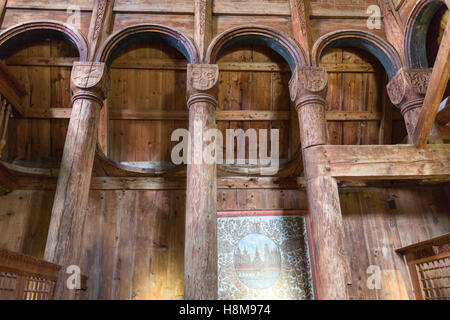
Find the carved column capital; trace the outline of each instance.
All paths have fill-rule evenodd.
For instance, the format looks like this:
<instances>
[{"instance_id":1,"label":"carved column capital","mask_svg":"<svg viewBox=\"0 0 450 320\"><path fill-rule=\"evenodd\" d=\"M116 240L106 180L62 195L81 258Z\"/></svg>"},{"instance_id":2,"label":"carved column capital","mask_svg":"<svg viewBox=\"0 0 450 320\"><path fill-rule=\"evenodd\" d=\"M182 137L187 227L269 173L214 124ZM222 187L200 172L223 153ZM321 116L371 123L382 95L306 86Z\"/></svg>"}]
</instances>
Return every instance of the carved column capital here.
<instances>
[{"instance_id":1,"label":"carved column capital","mask_svg":"<svg viewBox=\"0 0 450 320\"><path fill-rule=\"evenodd\" d=\"M400 109L403 115L412 109L419 108L422 106L426 93L431 75L433 69L411 69L401 68L394 78L388 83L387 88L388 94L392 103Z\"/></svg>"},{"instance_id":2,"label":"carved column capital","mask_svg":"<svg viewBox=\"0 0 450 320\"><path fill-rule=\"evenodd\" d=\"M72 100L73 102L79 99L86 99L96 101L101 106L103 105L103 101L106 97L109 86L109 73L105 63L95 62L75 62L71 74L71 87L73 94Z\"/></svg>"},{"instance_id":3,"label":"carved column capital","mask_svg":"<svg viewBox=\"0 0 450 320\"><path fill-rule=\"evenodd\" d=\"M217 64L188 64L187 71L187 85L188 107L195 103L200 102L206 102L213 105L217 107L218 80L219 76L219 68Z\"/></svg>"},{"instance_id":4,"label":"carved column capital","mask_svg":"<svg viewBox=\"0 0 450 320\"><path fill-rule=\"evenodd\" d=\"M289 84L291 99L295 103L297 111L304 105L313 103L316 104L326 105L325 97L326 98L328 80L327 77L327 73L325 69L320 67L297 67L293 74Z\"/></svg>"}]
</instances>

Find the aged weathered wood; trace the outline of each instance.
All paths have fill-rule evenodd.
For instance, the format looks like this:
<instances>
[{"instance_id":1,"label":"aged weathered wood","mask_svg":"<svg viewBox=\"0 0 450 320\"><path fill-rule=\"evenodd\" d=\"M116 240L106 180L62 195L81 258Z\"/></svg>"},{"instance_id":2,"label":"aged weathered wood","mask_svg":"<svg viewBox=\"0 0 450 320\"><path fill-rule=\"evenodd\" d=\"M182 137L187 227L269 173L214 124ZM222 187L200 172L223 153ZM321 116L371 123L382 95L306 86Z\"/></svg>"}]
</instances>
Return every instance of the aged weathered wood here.
<instances>
[{"instance_id":1,"label":"aged weathered wood","mask_svg":"<svg viewBox=\"0 0 450 320\"><path fill-rule=\"evenodd\" d=\"M337 183L335 179L326 174L319 176L310 177L308 173L314 169L309 162L304 161L308 200L308 208L311 219L311 232L314 255L316 280L315 289L319 299L327 300L332 299L348 299L346 287L349 280L348 268L343 239L344 235ZM299 116L301 145L304 153L314 146L327 144L328 140L325 113L326 108L327 76L325 69L313 67L297 68L291 80L290 85L291 98L295 103Z\"/></svg>"},{"instance_id":2,"label":"aged weathered wood","mask_svg":"<svg viewBox=\"0 0 450 320\"><path fill-rule=\"evenodd\" d=\"M86 210L95 151L100 112L107 87L108 78L105 63L76 63L72 71L71 80L71 86L73 93L73 110L67 134L52 214L45 253L45 259L61 265L64 269L70 265L80 265L80 245L82 240L83 226ZM57 298L74 298L75 292L66 288L65 281L59 281L55 289ZM65 279L64 271L59 278Z\"/></svg>"},{"instance_id":3,"label":"aged weathered wood","mask_svg":"<svg viewBox=\"0 0 450 320\"><path fill-rule=\"evenodd\" d=\"M11 107L5 99L0 99L0 155L7 142L6 137L8 129L9 120L11 115Z\"/></svg>"},{"instance_id":4,"label":"aged weathered wood","mask_svg":"<svg viewBox=\"0 0 450 320\"><path fill-rule=\"evenodd\" d=\"M326 106L326 100L325 102L327 83L327 74L324 68L310 67L297 67L290 82L290 86L291 100L294 101L298 113L300 128L300 133L303 150L316 145L322 145L327 144L328 139L327 135L326 118L325 114Z\"/></svg>"},{"instance_id":5,"label":"aged weathered wood","mask_svg":"<svg viewBox=\"0 0 450 320\"><path fill-rule=\"evenodd\" d=\"M412 139L421 110L430 80L432 69L406 69L402 68L397 74L389 83L387 87L391 102L398 107L403 115L409 138Z\"/></svg>"},{"instance_id":6,"label":"aged weathered wood","mask_svg":"<svg viewBox=\"0 0 450 320\"><path fill-rule=\"evenodd\" d=\"M213 33L212 14L213 0L194 0L194 41L199 51L200 57L200 61L203 61L209 44L211 42Z\"/></svg>"},{"instance_id":7,"label":"aged weathered wood","mask_svg":"<svg viewBox=\"0 0 450 320\"><path fill-rule=\"evenodd\" d=\"M448 21L432 73L422 109L413 135L413 143L419 148L423 148L426 144L429 136L434 124L439 107L444 97L450 75L450 21Z\"/></svg>"},{"instance_id":8,"label":"aged weathered wood","mask_svg":"<svg viewBox=\"0 0 450 320\"><path fill-rule=\"evenodd\" d=\"M0 63L0 93L3 98L2 99L6 99L12 106L16 112L20 115L24 115L24 108L22 104L22 99L25 94L25 90L22 86L7 69L5 64L2 60Z\"/></svg>"},{"instance_id":9,"label":"aged weathered wood","mask_svg":"<svg viewBox=\"0 0 450 320\"><path fill-rule=\"evenodd\" d=\"M308 205L308 209L311 219L311 232L314 251L314 255L316 274L317 279L315 284L318 297L316 298L323 300L338 300L347 299L347 285L349 278L347 263L347 257L344 244L344 232L337 184L334 178L327 176L323 176L307 180Z\"/></svg>"},{"instance_id":10,"label":"aged weathered wood","mask_svg":"<svg viewBox=\"0 0 450 320\"><path fill-rule=\"evenodd\" d=\"M0 164L0 189L6 189L4 190L10 191L14 190L17 186L17 178L9 171L7 167L6 167L2 164Z\"/></svg>"},{"instance_id":11,"label":"aged weathered wood","mask_svg":"<svg viewBox=\"0 0 450 320\"><path fill-rule=\"evenodd\" d=\"M88 37L90 45L90 59L93 59L101 43L106 37L110 31L115 0L96 0L94 4L89 31Z\"/></svg>"},{"instance_id":12,"label":"aged weathered wood","mask_svg":"<svg viewBox=\"0 0 450 320\"><path fill-rule=\"evenodd\" d=\"M308 59L307 63L310 64L310 57L309 53L311 52L312 44L309 15L310 15L309 0L290 0L292 21L293 28L295 40L302 46L304 52L308 53Z\"/></svg>"},{"instance_id":13,"label":"aged weathered wood","mask_svg":"<svg viewBox=\"0 0 450 320\"><path fill-rule=\"evenodd\" d=\"M13 274L16 278L16 282L13 288L6 286L7 282L3 275L0 287L0 298L3 300L53 300L54 286L58 279L58 273L61 267L57 265L29 256L3 249L0 249L0 272L9 274L10 278ZM7 289L12 289L11 291Z\"/></svg>"},{"instance_id":14,"label":"aged weathered wood","mask_svg":"<svg viewBox=\"0 0 450 320\"><path fill-rule=\"evenodd\" d=\"M404 53L404 25L402 20L399 14L395 8L394 3L390 0L377 0L377 3L381 10L383 14L383 19L387 40L392 44L399 54L402 60L404 56L403 51Z\"/></svg>"},{"instance_id":15,"label":"aged weathered wood","mask_svg":"<svg viewBox=\"0 0 450 320\"><path fill-rule=\"evenodd\" d=\"M304 155L305 167L307 163L309 170L305 172L307 179L327 175L341 179L358 180L425 179L437 178L444 179L448 179L450 172L450 147L447 145L430 145L419 152L411 145L393 145L389 146L318 146L304 151Z\"/></svg>"},{"instance_id":16,"label":"aged weathered wood","mask_svg":"<svg viewBox=\"0 0 450 320\"><path fill-rule=\"evenodd\" d=\"M189 129L191 138L188 158L186 204L185 256L184 298L190 300L212 300L217 299L217 220L216 216L217 208L216 160L210 161L204 159L203 155L209 141L203 136L207 130L216 128L215 111L217 104L217 86L219 71L217 65L200 65L188 65L187 86L188 84Z\"/></svg>"}]
</instances>

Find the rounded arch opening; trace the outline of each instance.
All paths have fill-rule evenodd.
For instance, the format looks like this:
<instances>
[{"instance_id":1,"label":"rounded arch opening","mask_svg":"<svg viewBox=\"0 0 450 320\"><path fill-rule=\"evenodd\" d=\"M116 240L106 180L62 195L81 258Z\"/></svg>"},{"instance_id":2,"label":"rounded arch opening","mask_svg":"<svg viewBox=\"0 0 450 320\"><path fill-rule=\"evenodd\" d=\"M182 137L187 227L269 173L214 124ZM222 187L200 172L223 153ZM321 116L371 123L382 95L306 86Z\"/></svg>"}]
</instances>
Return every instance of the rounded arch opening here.
<instances>
[{"instance_id":1,"label":"rounded arch opening","mask_svg":"<svg viewBox=\"0 0 450 320\"><path fill-rule=\"evenodd\" d=\"M352 47L362 49L367 51L376 57L382 64L388 75L389 79L393 78L402 66L401 61L395 49L381 38L375 35L359 30L344 30L342 31L332 32L321 37L317 41L314 45L312 52L312 65L317 66L323 54L327 49L332 48Z\"/></svg>"},{"instance_id":2,"label":"rounded arch opening","mask_svg":"<svg viewBox=\"0 0 450 320\"><path fill-rule=\"evenodd\" d=\"M439 0L420 0L413 9L410 15L406 26L405 41L404 45L405 59L406 66L409 68L426 68L430 67L427 47L429 31L431 22L436 20L436 14L445 8L448 10L448 8L445 1Z\"/></svg>"},{"instance_id":3,"label":"rounded arch opening","mask_svg":"<svg viewBox=\"0 0 450 320\"><path fill-rule=\"evenodd\" d=\"M67 42L78 50L80 61L86 61L88 58L88 46L87 42L82 34L71 26L57 21L32 21L14 26L13 26L3 31L0 35L0 57L3 58L11 54L18 46L35 41L38 39L51 39L62 40Z\"/></svg>"},{"instance_id":4,"label":"rounded arch opening","mask_svg":"<svg viewBox=\"0 0 450 320\"><path fill-rule=\"evenodd\" d=\"M110 66L112 61L124 50L131 45L146 43L163 43L173 47L183 54L183 55L190 64L196 63L198 59L197 49L191 40L181 33L171 28L159 25L149 24L143 24L141 25L129 26L108 38L99 50L96 57L96 61L103 62Z\"/></svg>"},{"instance_id":5,"label":"rounded arch opening","mask_svg":"<svg viewBox=\"0 0 450 320\"><path fill-rule=\"evenodd\" d=\"M163 26L146 24L128 27L113 35L103 44L96 56L96 61L105 62L110 70L111 83L108 98L108 125L101 130L110 138L107 151L98 144L97 153L105 164L133 175L158 175L180 170L184 166L178 166L171 163L171 150L176 143L169 142L172 131L179 128L187 129L187 110L185 97L187 63L197 63L197 52L193 43L186 37L177 31Z\"/></svg>"},{"instance_id":6,"label":"rounded arch opening","mask_svg":"<svg viewBox=\"0 0 450 320\"><path fill-rule=\"evenodd\" d=\"M206 63L214 64L224 52L237 46L244 45L252 45L269 47L283 57L289 65L292 72L294 71L297 66L301 66L308 65L308 61L307 56L294 40L281 33L268 28L257 26L247 26L245 27L238 27L224 32L216 37L212 42L208 49L206 57Z\"/></svg>"},{"instance_id":7,"label":"rounded arch opening","mask_svg":"<svg viewBox=\"0 0 450 320\"><path fill-rule=\"evenodd\" d=\"M58 22L46 21L34 21L11 27L0 33L0 57L11 77L18 82L23 89L23 95L21 99L21 105L23 113L20 117L13 117L9 119L6 152L4 160L20 167L36 170L58 168L61 161L69 119L64 117L48 119L45 115L57 110L65 115L70 113L71 107L70 78L72 61L86 60L88 48L83 36L70 26Z\"/></svg>"}]
</instances>

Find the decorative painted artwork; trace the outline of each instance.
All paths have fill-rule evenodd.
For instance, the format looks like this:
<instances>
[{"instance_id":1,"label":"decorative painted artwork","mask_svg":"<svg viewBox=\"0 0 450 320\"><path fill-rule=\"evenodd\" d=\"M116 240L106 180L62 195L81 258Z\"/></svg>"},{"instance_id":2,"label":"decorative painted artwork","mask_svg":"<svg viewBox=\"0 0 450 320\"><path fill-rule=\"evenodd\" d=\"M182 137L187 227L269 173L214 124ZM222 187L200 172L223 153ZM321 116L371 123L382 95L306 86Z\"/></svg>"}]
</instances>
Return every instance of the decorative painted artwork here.
<instances>
[{"instance_id":1,"label":"decorative painted artwork","mask_svg":"<svg viewBox=\"0 0 450 320\"><path fill-rule=\"evenodd\" d=\"M268 215L258 216L258 211L253 211L250 216L244 211L240 217L235 212L231 217L224 213L218 215L218 258L219 268L218 273L219 299L273 299L304 300L313 298L312 280L305 218L300 215L292 215L274 216Z\"/></svg>"}]
</instances>

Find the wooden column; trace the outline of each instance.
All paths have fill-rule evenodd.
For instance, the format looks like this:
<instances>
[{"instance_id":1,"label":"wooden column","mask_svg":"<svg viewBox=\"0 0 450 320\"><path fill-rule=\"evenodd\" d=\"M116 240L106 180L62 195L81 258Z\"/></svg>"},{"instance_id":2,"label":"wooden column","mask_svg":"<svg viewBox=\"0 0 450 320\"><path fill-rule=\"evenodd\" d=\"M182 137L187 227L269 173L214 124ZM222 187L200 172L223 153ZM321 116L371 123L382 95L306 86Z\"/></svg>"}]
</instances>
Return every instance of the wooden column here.
<instances>
[{"instance_id":1,"label":"wooden column","mask_svg":"<svg viewBox=\"0 0 450 320\"><path fill-rule=\"evenodd\" d=\"M410 141L412 139L419 116L421 111L431 75L432 69L411 69L401 68L397 74L389 83L387 86L388 92L391 102L399 108L403 116Z\"/></svg>"},{"instance_id":2,"label":"wooden column","mask_svg":"<svg viewBox=\"0 0 450 320\"><path fill-rule=\"evenodd\" d=\"M213 300L217 298L217 199L216 163L210 164L204 161L202 149L207 145L203 140L203 133L209 129L216 129L216 123L215 115L217 104L217 84L219 73L217 65L196 64L198 65L188 65L187 83L188 87L189 129L191 136L187 175L186 211L184 285L184 299L189 300Z\"/></svg>"},{"instance_id":3,"label":"wooden column","mask_svg":"<svg viewBox=\"0 0 450 320\"><path fill-rule=\"evenodd\" d=\"M107 71L104 63L76 62L73 67L71 78L71 88L73 92L73 106L64 148L63 157L58 180L45 252L45 260L49 261L62 266L60 277L55 289L55 299L73 299L75 295L74 290L68 290L66 286L66 267L70 265L79 265L83 226L85 218L95 152L100 112L105 95L107 83Z\"/></svg>"},{"instance_id":4,"label":"wooden column","mask_svg":"<svg viewBox=\"0 0 450 320\"><path fill-rule=\"evenodd\" d=\"M312 176L307 173L314 171L313 164L305 161L304 165L307 182L308 205L311 222L311 233L316 275L315 287L318 299L348 299L346 287L348 278L348 263L344 247L344 231L337 182L332 176ZM327 74L325 69L314 67L297 67L291 80L290 85L291 98L295 103L299 118L301 140L304 156L310 147L327 144L326 106Z\"/></svg>"}]
</instances>

